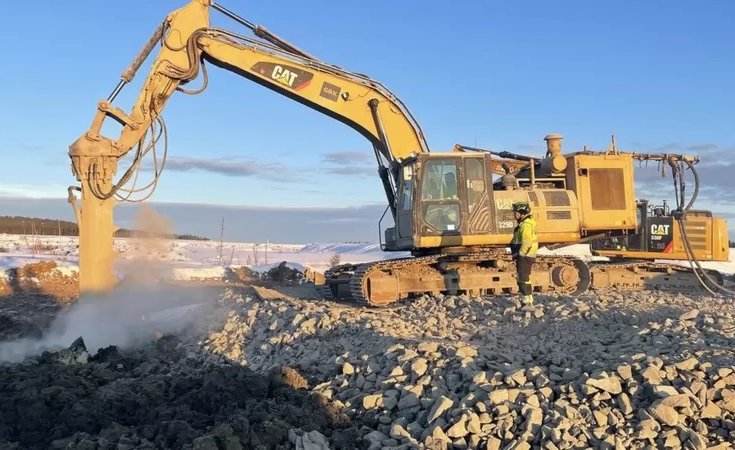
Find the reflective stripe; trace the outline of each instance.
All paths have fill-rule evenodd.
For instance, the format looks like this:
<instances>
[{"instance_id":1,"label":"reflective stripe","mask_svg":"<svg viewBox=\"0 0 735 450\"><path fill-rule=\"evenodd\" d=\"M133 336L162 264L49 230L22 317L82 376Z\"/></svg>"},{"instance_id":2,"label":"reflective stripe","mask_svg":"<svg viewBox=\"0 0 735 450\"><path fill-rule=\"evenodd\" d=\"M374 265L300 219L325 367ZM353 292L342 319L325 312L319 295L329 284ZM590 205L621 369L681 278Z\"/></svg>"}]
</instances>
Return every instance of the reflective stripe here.
<instances>
[{"instance_id":1,"label":"reflective stripe","mask_svg":"<svg viewBox=\"0 0 735 450\"><path fill-rule=\"evenodd\" d=\"M511 244L519 246L519 252L522 256L535 257L538 249L538 239L535 228L536 228L536 223L532 216L529 214L522 219L515 228Z\"/></svg>"}]
</instances>

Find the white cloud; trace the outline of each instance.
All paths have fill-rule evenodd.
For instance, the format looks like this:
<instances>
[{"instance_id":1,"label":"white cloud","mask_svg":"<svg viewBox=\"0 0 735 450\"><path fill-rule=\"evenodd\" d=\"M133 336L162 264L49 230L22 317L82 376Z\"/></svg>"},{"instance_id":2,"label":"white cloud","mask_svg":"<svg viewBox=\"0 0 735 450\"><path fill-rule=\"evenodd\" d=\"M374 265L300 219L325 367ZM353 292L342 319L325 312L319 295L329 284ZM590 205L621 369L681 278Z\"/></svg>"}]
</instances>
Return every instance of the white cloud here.
<instances>
[{"instance_id":1,"label":"white cloud","mask_svg":"<svg viewBox=\"0 0 735 450\"><path fill-rule=\"evenodd\" d=\"M27 184L5 183L0 183L0 196L7 197L14 197L33 198L37 199L44 198L66 198L68 185L52 184L47 184L43 185L39 184Z\"/></svg>"}]
</instances>

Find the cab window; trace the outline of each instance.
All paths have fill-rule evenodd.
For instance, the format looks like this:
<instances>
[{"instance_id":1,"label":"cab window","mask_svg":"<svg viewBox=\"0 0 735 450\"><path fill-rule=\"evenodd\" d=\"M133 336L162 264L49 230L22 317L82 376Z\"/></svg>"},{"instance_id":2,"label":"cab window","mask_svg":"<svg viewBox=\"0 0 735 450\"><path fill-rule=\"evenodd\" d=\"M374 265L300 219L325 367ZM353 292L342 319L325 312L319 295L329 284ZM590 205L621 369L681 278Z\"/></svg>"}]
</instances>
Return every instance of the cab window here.
<instances>
[{"instance_id":1,"label":"cab window","mask_svg":"<svg viewBox=\"0 0 735 450\"><path fill-rule=\"evenodd\" d=\"M454 200L458 199L457 182L457 171L456 164L451 161L436 160L426 162L424 177L422 183L422 200Z\"/></svg>"},{"instance_id":2,"label":"cab window","mask_svg":"<svg viewBox=\"0 0 735 450\"><path fill-rule=\"evenodd\" d=\"M407 166L402 169L403 177L403 181L402 196L400 204L403 211L410 211L413 194L413 172L411 166Z\"/></svg>"},{"instance_id":3,"label":"cab window","mask_svg":"<svg viewBox=\"0 0 735 450\"><path fill-rule=\"evenodd\" d=\"M485 181L484 160L479 158L466 158L465 163L467 186L468 212L472 214L476 208L477 208L485 190Z\"/></svg>"},{"instance_id":4,"label":"cab window","mask_svg":"<svg viewBox=\"0 0 735 450\"><path fill-rule=\"evenodd\" d=\"M424 221L437 231L460 231L460 205L458 201L457 168L455 161L439 160L431 160L426 163L421 184L421 199L427 202L424 207Z\"/></svg>"}]
</instances>

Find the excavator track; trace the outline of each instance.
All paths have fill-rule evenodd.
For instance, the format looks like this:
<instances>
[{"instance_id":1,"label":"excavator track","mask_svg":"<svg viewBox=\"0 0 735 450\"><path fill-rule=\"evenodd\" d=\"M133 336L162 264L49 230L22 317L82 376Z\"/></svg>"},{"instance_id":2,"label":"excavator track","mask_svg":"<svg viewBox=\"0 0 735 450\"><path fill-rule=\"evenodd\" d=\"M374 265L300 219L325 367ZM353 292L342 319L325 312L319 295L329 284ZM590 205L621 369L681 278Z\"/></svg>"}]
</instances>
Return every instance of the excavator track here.
<instances>
[{"instance_id":1,"label":"excavator track","mask_svg":"<svg viewBox=\"0 0 735 450\"><path fill-rule=\"evenodd\" d=\"M618 261L613 260L589 263L592 276L591 289L596 290L612 289L625 290L647 290L679 292L689 292L702 291L703 288L696 274L688 267L673 264L641 260L642 261ZM724 276L716 270L706 270L707 274L721 286L724 286Z\"/></svg>"},{"instance_id":2,"label":"excavator track","mask_svg":"<svg viewBox=\"0 0 735 450\"><path fill-rule=\"evenodd\" d=\"M510 255L502 251L491 250L464 254L443 254L378 261L367 263L342 265L328 270L325 274L326 284L322 289L325 298L353 301L368 306L383 307L412 296L445 294L494 295L508 294L518 292L515 267ZM577 258L562 258L550 256L538 256L531 274L535 292L551 292L576 296L586 291L591 281L589 269L585 262Z\"/></svg>"},{"instance_id":3,"label":"excavator track","mask_svg":"<svg viewBox=\"0 0 735 450\"><path fill-rule=\"evenodd\" d=\"M358 264L345 264L328 270L325 274L326 284L319 287L324 298L330 300L349 301L371 307L384 307L408 298L425 294L432 295L444 294L495 295L512 294L518 292L515 265L507 253L491 250L464 254L446 254L385 260ZM598 291L606 290L629 291L647 290L658 291L685 292L703 291L702 287L694 272L689 268L673 264L645 261L596 261L587 263L573 256L540 256L536 258L532 274L532 282L535 293L553 293L577 296L589 290ZM719 272L708 269L707 274L720 285L724 285L724 276Z\"/></svg>"},{"instance_id":4,"label":"excavator track","mask_svg":"<svg viewBox=\"0 0 735 450\"><path fill-rule=\"evenodd\" d=\"M335 300L335 297L329 284L323 284L325 285L316 286L318 292L319 292L323 299L328 300Z\"/></svg>"}]
</instances>

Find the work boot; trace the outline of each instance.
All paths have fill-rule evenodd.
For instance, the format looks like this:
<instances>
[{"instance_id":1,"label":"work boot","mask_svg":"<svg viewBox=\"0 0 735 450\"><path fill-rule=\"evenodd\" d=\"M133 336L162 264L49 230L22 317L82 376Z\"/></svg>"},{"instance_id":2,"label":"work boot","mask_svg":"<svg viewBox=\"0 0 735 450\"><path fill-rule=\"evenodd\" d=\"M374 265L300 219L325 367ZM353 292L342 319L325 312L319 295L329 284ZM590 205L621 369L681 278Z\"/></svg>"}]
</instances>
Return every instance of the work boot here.
<instances>
[{"instance_id":1,"label":"work boot","mask_svg":"<svg viewBox=\"0 0 735 450\"><path fill-rule=\"evenodd\" d=\"M530 295L525 295L521 297L521 301L523 305L521 309L522 311L531 312L535 310L535 308L533 304L533 297Z\"/></svg>"}]
</instances>

